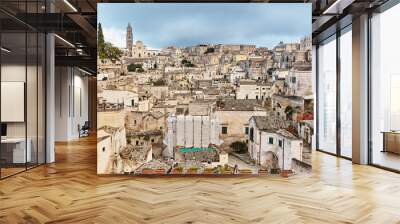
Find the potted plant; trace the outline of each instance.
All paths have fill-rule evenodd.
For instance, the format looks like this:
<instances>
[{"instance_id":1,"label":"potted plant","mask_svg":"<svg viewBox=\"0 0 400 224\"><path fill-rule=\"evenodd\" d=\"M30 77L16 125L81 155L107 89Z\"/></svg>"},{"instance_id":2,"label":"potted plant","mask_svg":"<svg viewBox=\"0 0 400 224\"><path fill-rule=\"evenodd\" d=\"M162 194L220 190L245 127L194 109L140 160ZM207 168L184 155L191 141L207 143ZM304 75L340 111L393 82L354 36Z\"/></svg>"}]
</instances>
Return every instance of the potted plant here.
<instances>
[{"instance_id":1,"label":"potted plant","mask_svg":"<svg viewBox=\"0 0 400 224\"><path fill-rule=\"evenodd\" d=\"M215 169L213 168L205 168L204 170L204 174L209 175L211 175L215 173Z\"/></svg>"},{"instance_id":2,"label":"potted plant","mask_svg":"<svg viewBox=\"0 0 400 224\"><path fill-rule=\"evenodd\" d=\"M244 175L252 175L252 170L248 169L239 169L239 174Z\"/></svg>"},{"instance_id":3,"label":"potted plant","mask_svg":"<svg viewBox=\"0 0 400 224\"><path fill-rule=\"evenodd\" d=\"M260 169L258 172L259 175L262 176L267 176L268 174L268 170L264 169Z\"/></svg>"},{"instance_id":4,"label":"potted plant","mask_svg":"<svg viewBox=\"0 0 400 224\"><path fill-rule=\"evenodd\" d=\"M183 167L176 167L172 169L171 174L183 174Z\"/></svg>"},{"instance_id":5,"label":"potted plant","mask_svg":"<svg viewBox=\"0 0 400 224\"><path fill-rule=\"evenodd\" d=\"M194 167L192 167L187 170L187 174L197 174L199 169L200 168Z\"/></svg>"},{"instance_id":6,"label":"potted plant","mask_svg":"<svg viewBox=\"0 0 400 224\"><path fill-rule=\"evenodd\" d=\"M281 172L280 169L281 168L271 168L271 174L279 174Z\"/></svg>"},{"instance_id":7,"label":"potted plant","mask_svg":"<svg viewBox=\"0 0 400 224\"><path fill-rule=\"evenodd\" d=\"M153 174L153 172L154 174L153 169L149 168L143 168L141 174L145 174L145 175L149 174Z\"/></svg>"},{"instance_id":8,"label":"potted plant","mask_svg":"<svg viewBox=\"0 0 400 224\"><path fill-rule=\"evenodd\" d=\"M222 172L220 173L225 174L233 174L233 170L226 164L222 169Z\"/></svg>"},{"instance_id":9,"label":"potted plant","mask_svg":"<svg viewBox=\"0 0 400 224\"><path fill-rule=\"evenodd\" d=\"M280 175L283 177L288 177L292 175L293 174L292 170L283 170Z\"/></svg>"},{"instance_id":10,"label":"potted plant","mask_svg":"<svg viewBox=\"0 0 400 224\"><path fill-rule=\"evenodd\" d=\"M163 168L159 168L154 170L154 174L165 174L166 172L167 171Z\"/></svg>"}]
</instances>

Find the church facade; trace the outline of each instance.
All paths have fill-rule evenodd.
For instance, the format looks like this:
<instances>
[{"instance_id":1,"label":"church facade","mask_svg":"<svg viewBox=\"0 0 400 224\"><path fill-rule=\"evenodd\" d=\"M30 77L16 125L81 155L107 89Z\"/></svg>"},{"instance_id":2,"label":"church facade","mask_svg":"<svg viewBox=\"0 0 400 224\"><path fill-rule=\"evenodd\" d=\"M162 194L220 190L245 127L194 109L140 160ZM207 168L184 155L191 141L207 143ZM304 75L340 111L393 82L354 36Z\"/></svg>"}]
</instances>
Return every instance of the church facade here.
<instances>
[{"instance_id":1,"label":"church facade","mask_svg":"<svg viewBox=\"0 0 400 224\"><path fill-rule=\"evenodd\" d=\"M160 51L156 49L148 49L147 47L142 41L138 40L133 45L133 29L129 22L127 28L126 40L126 44L127 54L126 56L137 59L142 58L146 59L147 58L151 58L157 55Z\"/></svg>"}]
</instances>

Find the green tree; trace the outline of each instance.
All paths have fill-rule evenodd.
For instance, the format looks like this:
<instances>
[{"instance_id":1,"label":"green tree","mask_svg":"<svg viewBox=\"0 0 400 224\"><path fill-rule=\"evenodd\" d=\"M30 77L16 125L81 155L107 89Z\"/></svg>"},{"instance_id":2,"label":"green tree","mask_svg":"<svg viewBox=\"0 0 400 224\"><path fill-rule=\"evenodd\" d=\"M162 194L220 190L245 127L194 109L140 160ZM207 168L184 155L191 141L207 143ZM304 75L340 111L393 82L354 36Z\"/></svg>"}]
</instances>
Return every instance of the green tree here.
<instances>
[{"instance_id":1,"label":"green tree","mask_svg":"<svg viewBox=\"0 0 400 224\"><path fill-rule=\"evenodd\" d=\"M105 53L105 45L104 36L101 23L98 23L97 44L99 57L102 59L104 59L106 58Z\"/></svg>"},{"instance_id":2,"label":"green tree","mask_svg":"<svg viewBox=\"0 0 400 224\"><path fill-rule=\"evenodd\" d=\"M122 55L122 51L118 48L114 46L110 43L109 42L105 42L102 27L100 22L98 25L98 37L97 41L98 41L97 45L98 49L98 55L100 59L104 59L117 60Z\"/></svg>"},{"instance_id":3,"label":"green tree","mask_svg":"<svg viewBox=\"0 0 400 224\"><path fill-rule=\"evenodd\" d=\"M195 67L195 65L190 61L186 59L184 59L181 61L182 62L180 63L186 67Z\"/></svg>"},{"instance_id":4,"label":"green tree","mask_svg":"<svg viewBox=\"0 0 400 224\"><path fill-rule=\"evenodd\" d=\"M119 48L115 47L110 43L108 42L106 42L104 47L105 55L106 58L112 60L116 60L120 58L122 54L122 52Z\"/></svg>"},{"instance_id":5,"label":"green tree","mask_svg":"<svg viewBox=\"0 0 400 224\"><path fill-rule=\"evenodd\" d=\"M292 115L295 113L295 109L293 107L289 106L288 105L285 109L285 111L284 111L286 115L286 119L290 120L292 119Z\"/></svg>"},{"instance_id":6,"label":"green tree","mask_svg":"<svg viewBox=\"0 0 400 224\"><path fill-rule=\"evenodd\" d=\"M144 72L144 70L141 64L129 64L127 68L129 72Z\"/></svg>"},{"instance_id":7,"label":"green tree","mask_svg":"<svg viewBox=\"0 0 400 224\"><path fill-rule=\"evenodd\" d=\"M161 79L154 81L153 84L155 86L165 86L166 84L165 80Z\"/></svg>"}]
</instances>

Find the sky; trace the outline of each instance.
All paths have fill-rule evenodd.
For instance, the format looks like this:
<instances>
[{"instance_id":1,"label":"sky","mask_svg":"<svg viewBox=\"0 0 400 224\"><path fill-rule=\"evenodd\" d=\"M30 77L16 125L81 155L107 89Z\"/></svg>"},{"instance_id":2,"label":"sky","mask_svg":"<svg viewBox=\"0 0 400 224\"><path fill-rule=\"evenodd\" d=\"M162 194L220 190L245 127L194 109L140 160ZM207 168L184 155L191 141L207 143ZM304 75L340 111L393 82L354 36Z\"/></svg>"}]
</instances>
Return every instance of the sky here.
<instances>
[{"instance_id":1,"label":"sky","mask_svg":"<svg viewBox=\"0 0 400 224\"><path fill-rule=\"evenodd\" d=\"M119 47L126 47L126 29L129 21L133 29L133 41L141 40L147 47L159 49L171 46L183 47L201 44L254 44L258 47L273 47L281 41L286 42L297 42L303 37L311 35L311 4L293 3L286 4L282 3L277 4L267 3L211 3L207 4L201 3L178 3L174 4L152 3L98 3L98 20L102 25L105 40Z\"/></svg>"}]
</instances>

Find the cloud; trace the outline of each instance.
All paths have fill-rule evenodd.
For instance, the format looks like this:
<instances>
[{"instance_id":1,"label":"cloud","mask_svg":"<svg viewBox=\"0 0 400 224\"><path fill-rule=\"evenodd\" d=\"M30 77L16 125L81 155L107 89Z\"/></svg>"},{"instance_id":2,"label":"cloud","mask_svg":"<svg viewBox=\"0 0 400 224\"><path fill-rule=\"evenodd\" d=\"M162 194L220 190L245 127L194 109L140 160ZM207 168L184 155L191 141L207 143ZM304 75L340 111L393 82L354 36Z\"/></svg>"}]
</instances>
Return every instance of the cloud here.
<instances>
[{"instance_id":1,"label":"cloud","mask_svg":"<svg viewBox=\"0 0 400 224\"><path fill-rule=\"evenodd\" d=\"M106 42L111 42L114 46L121 47L126 47L126 32L124 29L113 27L102 27L103 29L104 38Z\"/></svg>"},{"instance_id":2,"label":"cloud","mask_svg":"<svg viewBox=\"0 0 400 224\"><path fill-rule=\"evenodd\" d=\"M127 22L132 23L134 40L142 40L148 47L161 48L173 45L183 47L202 43L217 44L221 43L230 44L254 44L261 46L272 47L282 40L287 42L298 41L302 36L311 35L311 4L265 4L261 3L239 4L155 4L151 3L143 4L132 3L120 4L104 4L99 5L99 20L103 26L109 28L109 38L116 42L124 44Z\"/></svg>"}]
</instances>

